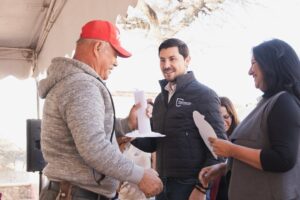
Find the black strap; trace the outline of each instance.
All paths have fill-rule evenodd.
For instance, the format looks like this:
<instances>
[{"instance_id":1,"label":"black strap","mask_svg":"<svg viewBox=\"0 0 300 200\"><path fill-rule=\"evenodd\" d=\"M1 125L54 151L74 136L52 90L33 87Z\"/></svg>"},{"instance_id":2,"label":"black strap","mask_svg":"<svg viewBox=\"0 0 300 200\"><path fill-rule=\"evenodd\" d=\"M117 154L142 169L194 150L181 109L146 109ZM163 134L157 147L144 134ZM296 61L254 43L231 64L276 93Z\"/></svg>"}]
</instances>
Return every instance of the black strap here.
<instances>
[{"instance_id":1,"label":"black strap","mask_svg":"<svg viewBox=\"0 0 300 200\"><path fill-rule=\"evenodd\" d=\"M111 135L110 141L112 144L112 140L115 128L115 123L116 119L115 112L115 108L112 96L110 92L106 86L106 84L98 77L97 76L97 80L99 80L103 85L107 91L110 97L111 102L113 111L113 125Z\"/></svg>"},{"instance_id":2,"label":"black strap","mask_svg":"<svg viewBox=\"0 0 300 200\"><path fill-rule=\"evenodd\" d=\"M112 141L115 129L115 123L116 119L115 112L115 108L112 96L110 92L103 81L98 77L97 76L97 80L99 80L105 88L107 91L110 97L111 102L113 111L113 124L110 140L111 144L112 142ZM104 174L101 174L101 176L97 181L95 174L95 169L93 169L93 173L94 179L98 185L101 185L101 181L106 177Z\"/></svg>"}]
</instances>

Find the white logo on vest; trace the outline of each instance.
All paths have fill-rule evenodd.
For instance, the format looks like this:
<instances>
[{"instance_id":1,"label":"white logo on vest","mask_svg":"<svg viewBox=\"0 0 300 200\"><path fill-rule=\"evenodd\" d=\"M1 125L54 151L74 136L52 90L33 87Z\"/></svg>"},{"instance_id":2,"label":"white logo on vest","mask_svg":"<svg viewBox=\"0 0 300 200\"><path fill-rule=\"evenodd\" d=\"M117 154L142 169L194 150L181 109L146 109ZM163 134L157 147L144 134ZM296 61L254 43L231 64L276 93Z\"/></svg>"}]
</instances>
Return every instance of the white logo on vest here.
<instances>
[{"instance_id":1,"label":"white logo on vest","mask_svg":"<svg viewBox=\"0 0 300 200\"><path fill-rule=\"evenodd\" d=\"M177 98L176 101L176 107L187 106L189 106L193 103L189 102L185 102L184 99L180 98Z\"/></svg>"}]
</instances>

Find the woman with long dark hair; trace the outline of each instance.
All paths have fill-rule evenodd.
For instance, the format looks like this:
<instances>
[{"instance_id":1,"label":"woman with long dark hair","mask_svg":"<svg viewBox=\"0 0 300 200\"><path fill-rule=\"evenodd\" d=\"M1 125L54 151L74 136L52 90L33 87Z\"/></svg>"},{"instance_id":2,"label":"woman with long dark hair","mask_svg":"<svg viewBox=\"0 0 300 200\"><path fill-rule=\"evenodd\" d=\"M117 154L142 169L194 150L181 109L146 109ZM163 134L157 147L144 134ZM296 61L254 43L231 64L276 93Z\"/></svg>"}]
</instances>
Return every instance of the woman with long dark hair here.
<instances>
[{"instance_id":1,"label":"woman with long dark hair","mask_svg":"<svg viewBox=\"0 0 300 200\"><path fill-rule=\"evenodd\" d=\"M215 165L202 169L199 175L201 182L205 184L216 176L226 171L226 166L230 166L231 174L228 196L230 200L271 200L276 199L293 200L300 199L300 120L300 62L296 53L292 47L284 41L277 39L274 39L264 42L253 48L253 54L249 75L253 76L256 88L260 89L263 93L262 98L254 109L236 128L230 137L230 141L210 138L210 141L215 153L219 156L230 157L228 164L223 164Z\"/></svg>"}]
</instances>

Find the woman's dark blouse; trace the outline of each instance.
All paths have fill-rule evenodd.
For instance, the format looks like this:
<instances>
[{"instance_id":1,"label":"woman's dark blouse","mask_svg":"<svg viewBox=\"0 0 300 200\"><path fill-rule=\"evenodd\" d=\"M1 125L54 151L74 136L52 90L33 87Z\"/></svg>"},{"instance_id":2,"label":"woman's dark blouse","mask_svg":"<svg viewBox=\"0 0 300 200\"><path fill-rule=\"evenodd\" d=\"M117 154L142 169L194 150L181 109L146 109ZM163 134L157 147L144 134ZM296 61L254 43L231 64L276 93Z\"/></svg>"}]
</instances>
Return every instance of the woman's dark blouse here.
<instances>
[{"instance_id":1,"label":"woman's dark blouse","mask_svg":"<svg viewBox=\"0 0 300 200\"><path fill-rule=\"evenodd\" d=\"M280 96L270 112L267 120L269 133L270 148L261 150L260 158L263 170L267 171L276 172L284 172L290 170L295 164L297 159L300 155L297 155L299 143L300 135L300 106L297 102L295 97L290 94L286 92Z\"/></svg>"}]
</instances>

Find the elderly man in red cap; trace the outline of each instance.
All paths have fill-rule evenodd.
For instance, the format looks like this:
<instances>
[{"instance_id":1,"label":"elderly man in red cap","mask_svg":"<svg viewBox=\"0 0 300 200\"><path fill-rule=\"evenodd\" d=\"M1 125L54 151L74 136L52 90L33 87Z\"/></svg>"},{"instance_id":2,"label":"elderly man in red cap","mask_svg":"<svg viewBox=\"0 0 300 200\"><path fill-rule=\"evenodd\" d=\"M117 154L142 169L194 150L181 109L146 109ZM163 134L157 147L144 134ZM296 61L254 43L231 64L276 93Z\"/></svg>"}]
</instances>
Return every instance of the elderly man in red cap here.
<instances>
[{"instance_id":1,"label":"elderly man in red cap","mask_svg":"<svg viewBox=\"0 0 300 200\"><path fill-rule=\"evenodd\" d=\"M134 106L131 110L128 117L124 119L116 119L112 97L104 82L109 76L112 69L117 66L117 57L131 57L130 53L121 46L117 28L109 21L95 20L89 22L83 26L80 38L77 42L75 54L73 59L60 57L54 58L47 72L48 76L39 83L39 94L41 98L45 98L44 109L42 121L41 138L42 151L47 164L43 172L51 182L43 189L40 195L40 200L73 199L105 200L114 198L119 181L126 181L137 184L142 191L148 196L153 196L162 191L162 184L155 170L141 168L121 154L116 141L116 135L120 136L137 128L136 110L139 106Z\"/></svg>"}]
</instances>

